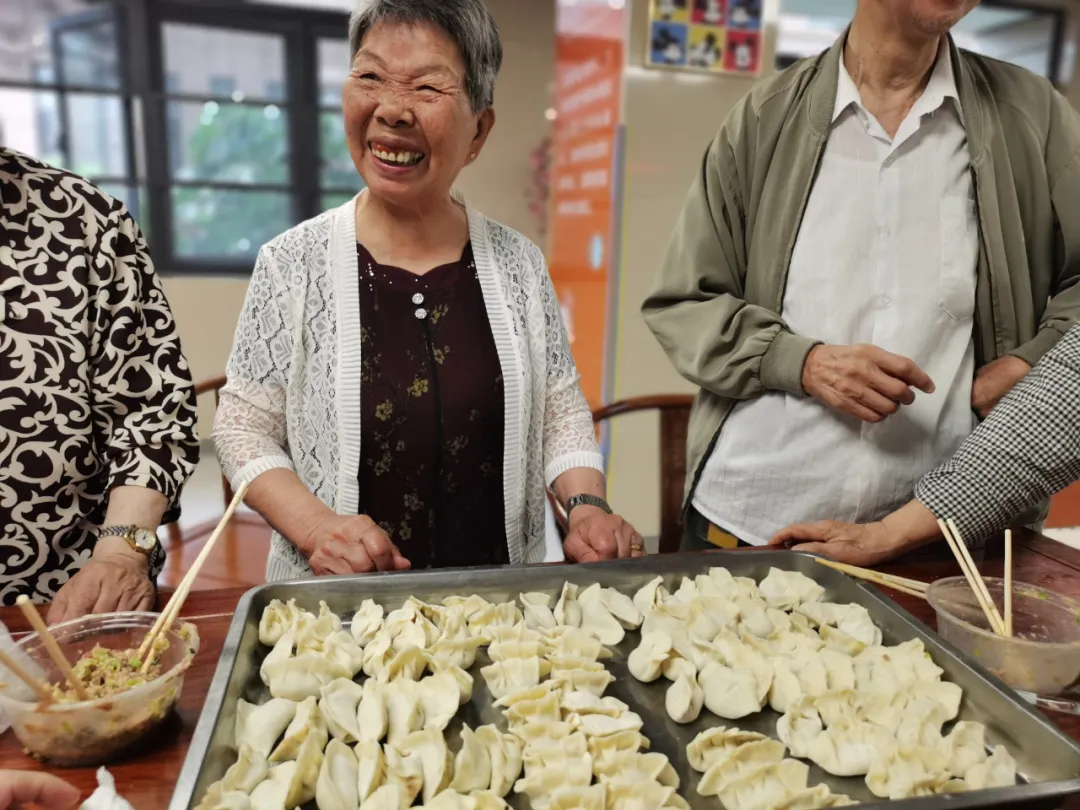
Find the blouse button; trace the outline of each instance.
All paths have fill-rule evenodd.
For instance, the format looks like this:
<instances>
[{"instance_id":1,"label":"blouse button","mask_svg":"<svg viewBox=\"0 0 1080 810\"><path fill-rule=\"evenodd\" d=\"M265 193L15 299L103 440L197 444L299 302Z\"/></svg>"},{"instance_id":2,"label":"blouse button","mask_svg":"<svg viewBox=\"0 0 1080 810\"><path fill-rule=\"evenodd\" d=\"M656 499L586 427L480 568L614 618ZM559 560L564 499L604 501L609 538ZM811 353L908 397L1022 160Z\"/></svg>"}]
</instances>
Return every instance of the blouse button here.
<instances>
[{"instance_id":1,"label":"blouse button","mask_svg":"<svg viewBox=\"0 0 1080 810\"><path fill-rule=\"evenodd\" d=\"M423 294L419 293L415 293L412 297L412 303L418 306L424 303L424 298Z\"/></svg>"},{"instance_id":2,"label":"blouse button","mask_svg":"<svg viewBox=\"0 0 1080 810\"><path fill-rule=\"evenodd\" d=\"M416 319L421 320L425 319L427 316L427 310L421 307L416 309L414 313Z\"/></svg>"}]
</instances>

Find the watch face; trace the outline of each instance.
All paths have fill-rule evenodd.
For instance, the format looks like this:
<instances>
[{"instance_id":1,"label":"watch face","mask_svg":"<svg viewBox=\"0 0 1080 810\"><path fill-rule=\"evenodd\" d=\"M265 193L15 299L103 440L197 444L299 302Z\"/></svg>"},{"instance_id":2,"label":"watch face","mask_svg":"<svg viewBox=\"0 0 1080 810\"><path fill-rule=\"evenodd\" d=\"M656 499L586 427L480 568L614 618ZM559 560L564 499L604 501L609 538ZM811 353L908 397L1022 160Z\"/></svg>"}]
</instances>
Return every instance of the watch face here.
<instances>
[{"instance_id":1,"label":"watch face","mask_svg":"<svg viewBox=\"0 0 1080 810\"><path fill-rule=\"evenodd\" d=\"M154 548L158 542L156 534L144 529L138 529L134 534L133 540L136 546L140 549L148 552Z\"/></svg>"}]
</instances>

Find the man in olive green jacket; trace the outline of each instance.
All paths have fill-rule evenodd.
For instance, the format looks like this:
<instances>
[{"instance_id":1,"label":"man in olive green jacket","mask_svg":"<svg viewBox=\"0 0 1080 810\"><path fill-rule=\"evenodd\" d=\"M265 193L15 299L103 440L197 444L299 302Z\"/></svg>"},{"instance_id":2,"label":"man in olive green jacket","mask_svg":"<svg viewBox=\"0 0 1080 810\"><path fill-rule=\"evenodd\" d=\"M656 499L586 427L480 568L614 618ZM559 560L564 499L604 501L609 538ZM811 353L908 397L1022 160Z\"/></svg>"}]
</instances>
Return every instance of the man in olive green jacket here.
<instances>
[{"instance_id":1,"label":"man in olive green jacket","mask_svg":"<svg viewBox=\"0 0 1080 810\"><path fill-rule=\"evenodd\" d=\"M828 519L862 522L878 519L910 499L917 479L950 456L974 426L974 412L985 416L1080 316L1080 118L1049 82L1021 68L956 49L947 33L979 0L861 0L851 28L831 49L758 84L734 109L709 148L688 196L655 287L643 306L644 317L679 372L701 388L690 424L687 490L688 532L684 547L725 546L737 538L759 546L791 521Z\"/></svg>"}]
</instances>

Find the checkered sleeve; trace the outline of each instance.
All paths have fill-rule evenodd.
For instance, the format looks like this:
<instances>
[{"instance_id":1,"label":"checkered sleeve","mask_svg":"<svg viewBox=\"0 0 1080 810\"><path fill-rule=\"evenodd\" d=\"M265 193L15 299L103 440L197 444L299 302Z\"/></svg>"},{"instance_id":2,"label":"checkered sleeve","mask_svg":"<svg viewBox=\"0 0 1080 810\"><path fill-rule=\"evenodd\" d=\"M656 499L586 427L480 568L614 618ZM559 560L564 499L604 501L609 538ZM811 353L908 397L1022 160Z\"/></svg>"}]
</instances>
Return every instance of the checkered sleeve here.
<instances>
[{"instance_id":1,"label":"checkered sleeve","mask_svg":"<svg viewBox=\"0 0 1080 810\"><path fill-rule=\"evenodd\" d=\"M954 520L966 540L973 545L981 544L989 535L1008 526L1014 518L1080 478L1080 325L1073 327L1022 382L999 403L950 460L925 476L916 487L916 497L937 516Z\"/></svg>"}]
</instances>

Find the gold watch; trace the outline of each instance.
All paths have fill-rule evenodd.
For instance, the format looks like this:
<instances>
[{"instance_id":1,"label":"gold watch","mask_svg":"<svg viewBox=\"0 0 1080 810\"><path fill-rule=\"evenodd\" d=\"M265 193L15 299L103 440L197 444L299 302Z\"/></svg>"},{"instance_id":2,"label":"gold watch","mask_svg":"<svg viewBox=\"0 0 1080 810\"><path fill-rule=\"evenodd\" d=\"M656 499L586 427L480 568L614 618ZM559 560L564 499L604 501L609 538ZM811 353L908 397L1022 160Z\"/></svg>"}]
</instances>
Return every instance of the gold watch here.
<instances>
[{"instance_id":1,"label":"gold watch","mask_svg":"<svg viewBox=\"0 0 1080 810\"><path fill-rule=\"evenodd\" d=\"M98 540L114 536L123 538L132 549L140 553L148 558L150 568L153 569L161 563L164 553L155 531L134 525L106 526L98 532Z\"/></svg>"}]
</instances>

